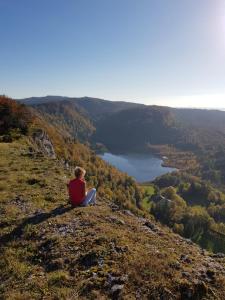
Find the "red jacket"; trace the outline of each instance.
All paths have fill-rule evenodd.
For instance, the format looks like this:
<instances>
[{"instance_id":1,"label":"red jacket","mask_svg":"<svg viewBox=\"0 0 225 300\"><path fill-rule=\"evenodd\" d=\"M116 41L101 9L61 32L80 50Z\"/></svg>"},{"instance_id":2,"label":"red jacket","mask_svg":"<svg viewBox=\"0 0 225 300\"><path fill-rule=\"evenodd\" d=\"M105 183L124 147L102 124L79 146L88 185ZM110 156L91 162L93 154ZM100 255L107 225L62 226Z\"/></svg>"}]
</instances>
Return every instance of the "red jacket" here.
<instances>
[{"instance_id":1,"label":"red jacket","mask_svg":"<svg viewBox=\"0 0 225 300\"><path fill-rule=\"evenodd\" d=\"M85 181L81 179L77 178L74 179L70 181L68 186L70 199L72 205L76 206L82 203L85 197Z\"/></svg>"}]
</instances>

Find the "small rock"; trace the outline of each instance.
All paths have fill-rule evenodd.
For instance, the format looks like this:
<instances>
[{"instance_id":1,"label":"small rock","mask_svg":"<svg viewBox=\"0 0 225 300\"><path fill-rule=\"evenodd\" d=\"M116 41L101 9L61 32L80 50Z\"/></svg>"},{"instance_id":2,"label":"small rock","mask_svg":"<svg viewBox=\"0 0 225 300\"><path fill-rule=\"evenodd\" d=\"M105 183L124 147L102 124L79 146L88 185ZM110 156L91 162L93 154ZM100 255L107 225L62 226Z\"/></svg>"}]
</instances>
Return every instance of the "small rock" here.
<instances>
[{"instance_id":1,"label":"small rock","mask_svg":"<svg viewBox=\"0 0 225 300\"><path fill-rule=\"evenodd\" d=\"M217 254L213 254L212 257L215 258L225 258L225 254L223 253L215 253Z\"/></svg>"},{"instance_id":2,"label":"small rock","mask_svg":"<svg viewBox=\"0 0 225 300\"><path fill-rule=\"evenodd\" d=\"M158 230L158 229L154 224L149 221L147 221L143 224L146 226L152 230L152 231L157 232Z\"/></svg>"},{"instance_id":3,"label":"small rock","mask_svg":"<svg viewBox=\"0 0 225 300\"><path fill-rule=\"evenodd\" d=\"M206 271L206 275L211 279L214 279L216 274L215 275L215 271L210 269Z\"/></svg>"},{"instance_id":4,"label":"small rock","mask_svg":"<svg viewBox=\"0 0 225 300\"><path fill-rule=\"evenodd\" d=\"M143 299L141 291L141 289L138 289L135 294L135 299L138 300L142 300Z\"/></svg>"},{"instance_id":5,"label":"small rock","mask_svg":"<svg viewBox=\"0 0 225 300\"><path fill-rule=\"evenodd\" d=\"M18 195L14 198L16 199L13 199L11 203L17 206L20 210L24 212L28 212L30 209L29 210L30 205L20 196Z\"/></svg>"},{"instance_id":6,"label":"small rock","mask_svg":"<svg viewBox=\"0 0 225 300\"><path fill-rule=\"evenodd\" d=\"M121 284L116 284L112 286L110 291L110 295L111 294L113 299L119 299L121 295L122 291L124 287L124 286L123 284L119 285Z\"/></svg>"},{"instance_id":7,"label":"small rock","mask_svg":"<svg viewBox=\"0 0 225 300\"><path fill-rule=\"evenodd\" d=\"M182 254L180 258L180 260L186 263L190 264L192 261L189 257L190 256L186 255Z\"/></svg>"},{"instance_id":8,"label":"small rock","mask_svg":"<svg viewBox=\"0 0 225 300\"><path fill-rule=\"evenodd\" d=\"M182 276L188 278L192 277L190 276L192 275L188 272L182 272Z\"/></svg>"},{"instance_id":9,"label":"small rock","mask_svg":"<svg viewBox=\"0 0 225 300\"><path fill-rule=\"evenodd\" d=\"M55 229L58 233L64 236L68 234L70 234L74 232L74 230L70 224L69 225L67 224L57 224L57 225Z\"/></svg>"},{"instance_id":10,"label":"small rock","mask_svg":"<svg viewBox=\"0 0 225 300\"><path fill-rule=\"evenodd\" d=\"M94 252L91 252L81 257L79 260L80 265L81 265L86 269L88 269L94 266L96 266L103 267L104 261L104 259L103 258L98 256L98 254Z\"/></svg>"},{"instance_id":11,"label":"small rock","mask_svg":"<svg viewBox=\"0 0 225 300\"><path fill-rule=\"evenodd\" d=\"M138 220L139 222L144 224L145 223L149 221L147 219L142 217L138 217Z\"/></svg>"},{"instance_id":12,"label":"small rock","mask_svg":"<svg viewBox=\"0 0 225 300\"><path fill-rule=\"evenodd\" d=\"M208 255L207 254L207 251L205 249L201 249L200 253L204 256Z\"/></svg>"},{"instance_id":13,"label":"small rock","mask_svg":"<svg viewBox=\"0 0 225 300\"><path fill-rule=\"evenodd\" d=\"M129 210L123 210L123 213L129 216L134 216L134 214Z\"/></svg>"},{"instance_id":14,"label":"small rock","mask_svg":"<svg viewBox=\"0 0 225 300\"><path fill-rule=\"evenodd\" d=\"M185 239L183 239L187 244L191 245L195 244L191 241L193 240L187 239L183 238Z\"/></svg>"},{"instance_id":15,"label":"small rock","mask_svg":"<svg viewBox=\"0 0 225 300\"><path fill-rule=\"evenodd\" d=\"M129 249L130 248L126 245L127 246L118 246L114 244L116 243L112 242L111 241L110 246L112 251L117 254L118 253L124 253L128 251Z\"/></svg>"},{"instance_id":16,"label":"small rock","mask_svg":"<svg viewBox=\"0 0 225 300\"><path fill-rule=\"evenodd\" d=\"M108 281L111 286L114 285L121 285L125 283L128 279L128 276L127 275L121 276L113 276L110 274L109 273Z\"/></svg>"},{"instance_id":17,"label":"small rock","mask_svg":"<svg viewBox=\"0 0 225 300\"><path fill-rule=\"evenodd\" d=\"M99 267L103 267L104 263L104 259L101 257L99 257L98 262Z\"/></svg>"},{"instance_id":18,"label":"small rock","mask_svg":"<svg viewBox=\"0 0 225 300\"><path fill-rule=\"evenodd\" d=\"M113 212L114 211L119 211L120 209L120 207L119 206L115 204L111 204L110 206Z\"/></svg>"},{"instance_id":19,"label":"small rock","mask_svg":"<svg viewBox=\"0 0 225 300\"><path fill-rule=\"evenodd\" d=\"M172 268L178 270L181 268L180 265L181 264L177 261L173 262L172 262L168 265Z\"/></svg>"},{"instance_id":20,"label":"small rock","mask_svg":"<svg viewBox=\"0 0 225 300\"><path fill-rule=\"evenodd\" d=\"M125 225L125 222L123 220L119 219L118 218L113 216L110 216L106 218L108 220L113 223L120 225Z\"/></svg>"}]
</instances>

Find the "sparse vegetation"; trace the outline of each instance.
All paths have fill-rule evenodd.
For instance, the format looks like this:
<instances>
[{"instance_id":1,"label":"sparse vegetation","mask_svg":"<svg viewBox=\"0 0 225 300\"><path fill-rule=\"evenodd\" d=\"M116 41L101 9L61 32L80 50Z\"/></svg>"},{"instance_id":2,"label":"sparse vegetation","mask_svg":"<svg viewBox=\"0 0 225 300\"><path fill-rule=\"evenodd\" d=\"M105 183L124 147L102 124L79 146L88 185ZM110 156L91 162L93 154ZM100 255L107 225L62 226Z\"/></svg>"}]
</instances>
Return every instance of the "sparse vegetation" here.
<instances>
[{"instance_id":1,"label":"sparse vegetation","mask_svg":"<svg viewBox=\"0 0 225 300\"><path fill-rule=\"evenodd\" d=\"M222 299L225 291L225 278L224 259L222 255L217 257L175 234L168 228L156 223L151 215L145 210L140 210L142 203L146 210L147 199L161 189L156 185L138 187L133 179L105 163L92 152L87 145L83 145L69 137L62 135L62 129L55 125L48 124L45 118L37 114L29 126L26 135L21 132L20 136L9 143L5 142L0 143L0 178L1 190L0 211L1 215L0 228L0 298L7 299L165 299ZM98 206L72 208L67 203L67 194L66 183L72 175L73 167L78 164L86 168L88 185L96 185L98 192ZM164 185L164 195L175 199L176 203L172 212L177 225L180 217L176 210L178 204L181 211L187 206L179 193L188 191L188 185L181 185L180 181L173 189ZM37 141L32 134L40 130L45 131L44 140ZM210 207L212 215L218 213L209 206L206 210L199 212L195 207L196 215L204 215ZM55 149L55 157L44 146L45 141ZM177 231L185 230L180 226L176 226ZM209 199L214 199L211 192Z\"/></svg>"}]
</instances>

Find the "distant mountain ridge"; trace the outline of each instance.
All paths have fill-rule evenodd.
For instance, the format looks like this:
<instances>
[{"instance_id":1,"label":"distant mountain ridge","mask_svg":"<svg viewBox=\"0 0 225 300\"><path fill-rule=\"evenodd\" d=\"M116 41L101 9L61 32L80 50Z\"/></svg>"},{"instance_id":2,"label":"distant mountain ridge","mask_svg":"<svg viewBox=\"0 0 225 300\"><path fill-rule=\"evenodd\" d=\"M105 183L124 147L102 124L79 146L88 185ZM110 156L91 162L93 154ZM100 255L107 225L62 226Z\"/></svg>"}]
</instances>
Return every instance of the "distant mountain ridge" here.
<instances>
[{"instance_id":1,"label":"distant mountain ridge","mask_svg":"<svg viewBox=\"0 0 225 300\"><path fill-rule=\"evenodd\" d=\"M166 107L170 109L180 121L182 119L188 122L192 122L195 118L199 118L199 117L204 119L204 125L208 124L208 121L220 118L219 119L220 122L223 121L223 126L225 126L225 108L217 109L219 108L174 108L166 106L154 105L149 105L138 103L123 101L117 101L107 100L98 98L83 96L85 97L74 97L47 95L49 96L37 97L33 97L18 99L14 99L27 105L32 105L43 104L52 102L71 101L81 106L93 117L95 113L99 114L116 112L124 109L142 107Z\"/></svg>"},{"instance_id":2,"label":"distant mountain ridge","mask_svg":"<svg viewBox=\"0 0 225 300\"><path fill-rule=\"evenodd\" d=\"M97 98L87 97L74 97L54 96L47 96L43 97L33 97L21 99L14 99L16 100L23 103L27 105L36 105L49 103L56 102L61 102L65 101L69 102L74 103L85 109L88 114L94 119L101 114L110 113L122 110L123 109L138 107L143 107L146 105L136 103L121 101L114 101L101 99Z\"/></svg>"},{"instance_id":3,"label":"distant mountain ridge","mask_svg":"<svg viewBox=\"0 0 225 300\"><path fill-rule=\"evenodd\" d=\"M17 100L27 105L34 106L46 113L52 114L52 109L56 114L56 107L54 110L53 106L61 107L61 111L64 110L63 106L70 107L70 111L75 110L77 118L80 113L82 118L86 118L86 122L91 123L96 129L96 133L95 138L99 139L101 134L102 143L104 143L105 136L103 137L102 133L98 135L99 131L104 130L107 135L111 134L112 129L111 125L119 127L121 129L126 125L126 120L129 120L130 129L136 122L136 126L142 123L142 128L139 129L140 133L147 130L147 128L143 127L143 123L150 124L154 120L149 120L150 116L154 119L155 114L162 114L166 119L166 114L170 116L170 122L167 126L172 126L181 130L181 135L186 135L188 130L188 136L187 140L196 142L196 138L190 136L190 131L198 132L200 130L205 130L209 132L216 131L216 135L225 133L225 112L216 110L172 108L163 106L147 105L136 103L120 101L112 101L96 98L87 97L75 98L59 96L48 96L44 97L34 97ZM165 121L163 118L157 120L155 119L154 122ZM161 139L163 143L170 143L170 139L164 141ZM138 119L135 115L135 110L137 111ZM152 140L153 144L160 142ZM59 117L60 110L58 110L58 115ZM64 121L67 122L67 116ZM125 134L131 134L130 131ZM155 128L156 132L157 134L157 128Z\"/></svg>"},{"instance_id":4,"label":"distant mountain ridge","mask_svg":"<svg viewBox=\"0 0 225 300\"><path fill-rule=\"evenodd\" d=\"M185 108L173 108L162 106L152 105L148 105L136 103L121 101L113 101L96 98L88 97L76 97L54 96L46 96L44 97L33 97L22 99L17 99L17 101L21 102L27 105L35 106L48 104L48 108L50 103L61 103L62 106L66 100L67 106L69 102L71 106L72 105L76 105L76 109L81 111L94 123L113 114L121 111L133 109L142 109L143 111L157 108L163 111L168 110L173 116L175 122L180 125L187 127L195 127L209 129L215 129L219 131L225 132L225 112L218 110L199 109Z\"/></svg>"}]
</instances>

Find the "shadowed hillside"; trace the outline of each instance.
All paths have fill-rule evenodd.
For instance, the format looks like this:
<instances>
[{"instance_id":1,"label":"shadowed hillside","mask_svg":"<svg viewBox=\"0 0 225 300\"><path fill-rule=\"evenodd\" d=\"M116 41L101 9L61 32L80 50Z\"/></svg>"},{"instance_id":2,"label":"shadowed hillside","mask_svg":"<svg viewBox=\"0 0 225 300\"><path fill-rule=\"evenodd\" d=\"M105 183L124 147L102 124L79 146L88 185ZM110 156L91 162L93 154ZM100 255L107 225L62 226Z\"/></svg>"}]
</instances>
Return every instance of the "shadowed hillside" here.
<instances>
[{"instance_id":1,"label":"shadowed hillside","mask_svg":"<svg viewBox=\"0 0 225 300\"><path fill-rule=\"evenodd\" d=\"M179 132L175 125L176 125L175 120L169 109L164 107L150 106L146 107L123 110L117 113L113 113L105 117L103 116L96 124L96 131L93 139L96 141L102 142L112 151L127 151L134 152L138 150L142 151L146 150L148 144L174 144L179 138Z\"/></svg>"},{"instance_id":2,"label":"shadowed hillside","mask_svg":"<svg viewBox=\"0 0 225 300\"><path fill-rule=\"evenodd\" d=\"M173 109L174 112L178 121L187 125L190 125L202 128L209 128L219 130L223 132L225 131L225 112L223 111L216 110L196 109Z\"/></svg>"}]
</instances>

